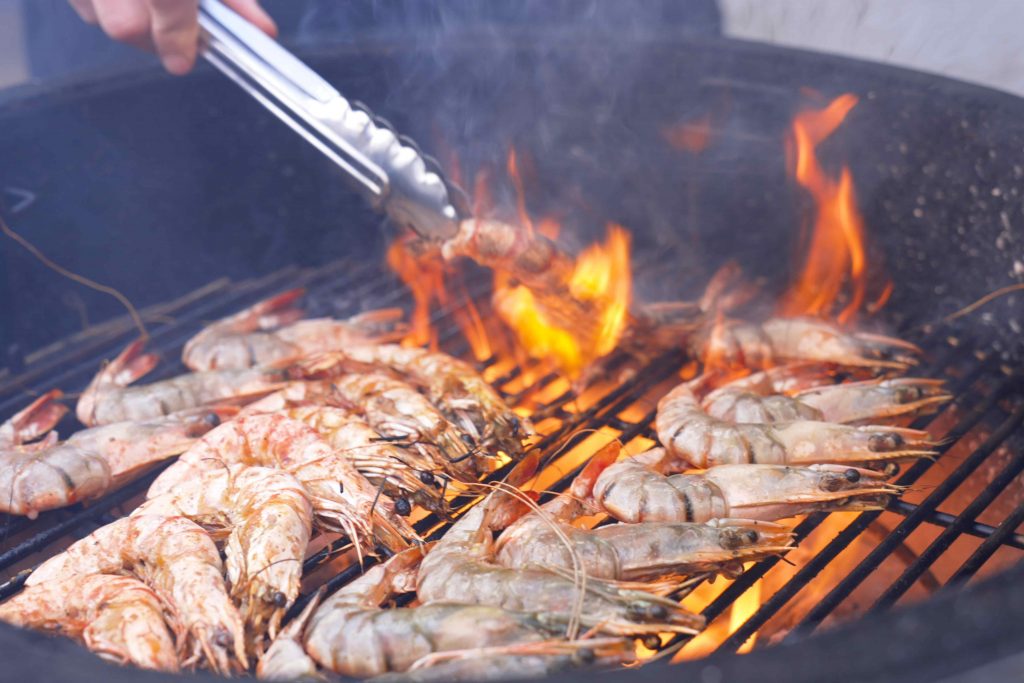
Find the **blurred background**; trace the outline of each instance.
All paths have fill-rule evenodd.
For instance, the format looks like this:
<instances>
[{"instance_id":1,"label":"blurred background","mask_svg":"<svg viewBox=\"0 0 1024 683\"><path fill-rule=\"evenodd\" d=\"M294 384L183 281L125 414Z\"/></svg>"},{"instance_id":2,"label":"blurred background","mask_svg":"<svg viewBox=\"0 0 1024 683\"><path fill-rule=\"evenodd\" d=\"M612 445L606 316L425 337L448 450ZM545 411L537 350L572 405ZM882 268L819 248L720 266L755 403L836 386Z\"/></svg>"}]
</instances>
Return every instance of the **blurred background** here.
<instances>
[{"instance_id":1,"label":"blurred background","mask_svg":"<svg viewBox=\"0 0 1024 683\"><path fill-rule=\"evenodd\" d=\"M731 37L826 52L899 65L969 81L1024 95L1024 51L1019 49L1019 32L1024 23L1024 3L1019 0L832 0L710 0L706 3L688 0L677 6L701 5L699 22L710 31ZM106 45L98 30L80 31L67 26L75 20L65 0L0 0L0 89L36 79L142 60L119 46ZM299 42L310 37L308 27L302 28L301 6L342 6L349 0L268 0L264 3L282 24L285 39ZM401 0L377 0L361 4L400 11ZM54 54L53 45L65 46L64 54ZM466 0L443 0L455 8ZM80 58L86 51L92 58Z\"/></svg>"}]
</instances>

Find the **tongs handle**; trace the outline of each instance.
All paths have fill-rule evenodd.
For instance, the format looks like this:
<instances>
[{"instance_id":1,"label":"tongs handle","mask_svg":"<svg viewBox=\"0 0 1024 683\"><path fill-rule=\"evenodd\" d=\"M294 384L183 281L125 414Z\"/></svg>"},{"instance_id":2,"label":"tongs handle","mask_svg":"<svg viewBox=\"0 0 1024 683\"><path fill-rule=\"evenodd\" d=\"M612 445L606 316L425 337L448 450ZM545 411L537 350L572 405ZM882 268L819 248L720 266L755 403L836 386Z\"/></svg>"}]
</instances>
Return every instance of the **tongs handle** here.
<instances>
[{"instance_id":1,"label":"tongs handle","mask_svg":"<svg viewBox=\"0 0 1024 683\"><path fill-rule=\"evenodd\" d=\"M429 239L442 240L453 236L465 211L465 202L459 189L447 183L439 172L428 167L428 160L411 141L396 135L388 126L365 111L354 108L337 90L301 61L264 33L217 0L200 0L201 52L205 58L341 168L353 186L378 210L385 212L391 219Z\"/></svg>"}]
</instances>

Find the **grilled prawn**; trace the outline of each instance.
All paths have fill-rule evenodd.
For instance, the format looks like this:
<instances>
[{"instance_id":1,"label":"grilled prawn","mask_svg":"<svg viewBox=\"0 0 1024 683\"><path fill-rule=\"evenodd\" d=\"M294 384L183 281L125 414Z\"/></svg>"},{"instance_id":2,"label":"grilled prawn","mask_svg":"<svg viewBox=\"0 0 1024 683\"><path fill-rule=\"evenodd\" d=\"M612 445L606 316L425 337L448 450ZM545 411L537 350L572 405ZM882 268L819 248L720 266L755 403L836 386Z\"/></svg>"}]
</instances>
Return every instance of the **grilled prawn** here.
<instances>
[{"instance_id":1,"label":"grilled prawn","mask_svg":"<svg viewBox=\"0 0 1024 683\"><path fill-rule=\"evenodd\" d=\"M721 324L713 318L709 318L703 331L693 335L691 342L694 352L701 358L713 357L738 365L755 368L802 361L820 361L865 368L904 370L915 364L920 349L911 343L895 338L861 332L848 333L825 321L809 318L772 318L760 324L734 321Z\"/></svg>"},{"instance_id":2,"label":"grilled prawn","mask_svg":"<svg viewBox=\"0 0 1024 683\"><path fill-rule=\"evenodd\" d=\"M410 549L373 568L334 594L305 618L304 637L301 625L283 632L260 661L258 673L262 678L284 679L315 670L314 661L325 669L348 676L364 677L407 671L426 659L456 657L463 653L489 652L493 655L523 652L566 654L589 647L588 641L567 642L556 638L561 626L558 619L545 614L509 612L499 608L475 605L434 603L411 608L382 609L380 605L395 595L414 590L420 549Z\"/></svg>"},{"instance_id":3,"label":"grilled prawn","mask_svg":"<svg viewBox=\"0 0 1024 683\"><path fill-rule=\"evenodd\" d=\"M681 474L688 466L660 447L614 463L601 473L593 486L592 499L598 507L620 522L706 522L714 519L737 518L772 521L817 511L882 509L890 496L899 495L902 488L884 482L884 475L875 471L835 465L788 466L780 465L721 465L697 474Z\"/></svg>"},{"instance_id":4,"label":"grilled prawn","mask_svg":"<svg viewBox=\"0 0 1024 683\"><path fill-rule=\"evenodd\" d=\"M33 442L50 432L67 412L68 408L62 404L57 402L64 394L58 389L53 389L37 398L29 405L0 425L0 449L4 449Z\"/></svg>"},{"instance_id":5,"label":"grilled prawn","mask_svg":"<svg viewBox=\"0 0 1024 683\"><path fill-rule=\"evenodd\" d=\"M580 529L570 523L590 511L585 501L590 499L593 487L602 470L618 455L618 444L614 442L594 456L569 489L534 511L519 519L502 532L496 546L497 562L511 568L550 567L570 571L581 568L589 577L622 581L653 580L674 576L723 571L730 572L739 564L788 550L791 538L787 529L773 523L742 520L713 520L706 524L670 522L650 522L634 525L615 524L594 529Z\"/></svg>"},{"instance_id":6,"label":"grilled prawn","mask_svg":"<svg viewBox=\"0 0 1024 683\"><path fill-rule=\"evenodd\" d=\"M133 477L150 465L182 452L197 439L220 422L223 409L196 409L154 419L134 422L120 422L79 431L60 443L52 428L67 408L56 402L60 392L50 392L39 399L0 428L0 437L9 441L0 447L0 510L33 518L43 511L67 506L77 502L94 499ZM47 433L46 439L33 443L22 443L23 439Z\"/></svg>"},{"instance_id":7,"label":"grilled prawn","mask_svg":"<svg viewBox=\"0 0 1024 683\"><path fill-rule=\"evenodd\" d=\"M415 532L405 519L396 513L394 502L366 480L344 454L335 451L315 430L303 423L279 414L246 416L221 425L195 444L153 482L148 493L149 498L166 493L177 485L206 471L237 463L280 468L294 475L309 492L318 523L325 528L346 533L360 549L376 538L392 549L405 548L404 538L416 538Z\"/></svg>"},{"instance_id":8,"label":"grilled prawn","mask_svg":"<svg viewBox=\"0 0 1024 683\"><path fill-rule=\"evenodd\" d=\"M126 386L153 370L158 358L153 354L142 353L144 342L140 339L130 345L96 375L79 399L76 409L77 416L82 423L89 426L108 424L112 422L145 420L229 399L235 400L248 396L254 397L271 392L284 384L285 370L270 368L255 368L239 370L223 370L186 374L140 386Z\"/></svg>"},{"instance_id":9,"label":"grilled prawn","mask_svg":"<svg viewBox=\"0 0 1024 683\"><path fill-rule=\"evenodd\" d=\"M595 579L577 581L556 570L539 568L513 569L497 565L488 511L494 500L493 495L469 510L453 525L423 561L417 577L417 594L424 603L442 602L486 605L507 610L566 615L577 614L580 625L612 635L639 635L664 632L695 633L703 626L703 618L688 612L674 602L642 590L636 590L611 582Z\"/></svg>"},{"instance_id":10,"label":"grilled prawn","mask_svg":"<svg viewBox=\"0 0 1024 683\"><path fill-rule=\"evenodd\" d=\"M800 418L774 424L734 423L712 417L702 407L699 396L708 379L703 377L677 386L658 402L656 429L660 441L669 452L696 468L706 468L724 464L751 463L774 464L859 463L935 456L932 443L925 432L905 428L877 426L851 426Z\"/></svg>"},{"instance_id":11,"label":"grilled prawn","mask_svg":"<svg viewBox=\"0 0 1024 683\"><path fill-rule=\"evenodd\" d=\"M391 370L412 384L423 388L426 394L450 421L471 437L473 447L488 450L503 450L515 459L522 455L522 439L534 433L529 420L519 417L500 396L470 365L447 354L389 344L356 346L317 358L322 373L355 365Z\"/></svg>"},{"instance_id":12,"label":"grilled prawn","mask_svg":"<svg viewBox=\"0 0 1024 683\"><path fill-rule=\"evenodd\" d=\"M543 235L529 232L520 227L498 221L474 218L462 222L455 237L443 244L441 250L445 259L452 260L458 257L467 257L484 266L510 274L530 289L542 293L557 294L567 290L567 284L574 270L574 260Z\"/></svg>"},{"instance_id":13,"label":"grilled prawn","mask_svg":"<svg viewBox=\"0 0 1024 683\"><path fill-rule=\"evenodd\" d=\"M747 423L771 423L805 419L847 424L873 423L880 424L906 424L913 418L933 412L952 397L944 390L942 380L916 378L872 379L834 384L830 380L835 366L816 364L801 364L774 368L735 380L709 393L702 402L702 406L711 417L732 422Z\"/></svg>"},{"instance_id":14,"label":"grilled prawn","mask_svg":"<svg viewBox=\"0 0 1024 683\"><path fill-rule=\"evenodd\" d=\"M377 343L398 340L405 333L401 311L396 309L367 312L345 320L337 320L328 318L300 320L304 312L293 304L305 291L301 289L294 289L258 303L236 314L207 326L184 345L182 359L186 367L194 371L240 369L271 364L289 358L297 358L318 352L347 349L353 345Z\"/></svg>"},{"instance_id":15,"label":"grilled prawn","mask_svg":"<svg viewBox=\"0 0 1024 683\"><path fill-rule=\"evenodd\" d=\"M282 615L299 594L302 564L312 529L312 510L307 492L296 478L282 470L242 465L230 465L225 468L206 471L199 476L179 483L169 492L147 500L132 515L184 516L199 524L217 541L225 537L226 572L232 597L241 605L243 615L257 643L264 632L274 637Z\"/></svg>"},{"instance_id":16,"label":"grilled prawn","mask_svg":"<svg viewBox=\"0 0 1024 683\"><path fill-rule=\"evenodd\" d=\"M367 421L382 437L402 441L435 463L437 467L461 481L475 481L481 472L489 472L494 464L490 454L473 450L471 437L451 422L411 385L382 374L346 375L333 380L331 386L338 396L361 410ZM317 373L319 362L315 358L300 365L300 373Z\"/></svg>"},{"instance_id":17,"label":"grilled prawn","mask_svg":"<svg viewBox=\"0 0 1024 683\"><path fill-rule=\"evenodd\" d=\"M446 517L448 512L442 481L446 476L432 461L410 448L404 448L383 438L361 418L344 409L328 406L295 406L280 413L313 427L335 451L346 456L360 473L395 501L396 510L401 514L414 503Z\"/></svg>"},{"instance_id":18,"label":"grilled prawn","mask_svg":"<svg viewBox=\"0 0 1024 683\"><path fill-rule=\"evenodd\" d=\"M120 519L99 529L43 563L28 578L25 585L36 586L52 582L69 582L91 574L133 574L151 587L172 610L173 623L188 634L186 665L203 656L215 671L226 675L237 667L247 668L243 620L231 600L224 583L222 562L215 544L204 529L184 517L167 517L156 515L140 515Z\"/></svg>"},{"instance_id":19,"label":"grilled prawn","mask_svg":"<svg viewBox=\"0 0 1024 683\"><path fill-rule=\"evenodd\" d=\"M120 664L132 664L142 668L173 672L179 671L180 666L173 635L165 622L163 605L155 592L140 581L132 577L103 574L90 574L32 585L0 606L0 620L18 626L61 634L79 641L101 657Z\"/></svg>"}]
</instances>

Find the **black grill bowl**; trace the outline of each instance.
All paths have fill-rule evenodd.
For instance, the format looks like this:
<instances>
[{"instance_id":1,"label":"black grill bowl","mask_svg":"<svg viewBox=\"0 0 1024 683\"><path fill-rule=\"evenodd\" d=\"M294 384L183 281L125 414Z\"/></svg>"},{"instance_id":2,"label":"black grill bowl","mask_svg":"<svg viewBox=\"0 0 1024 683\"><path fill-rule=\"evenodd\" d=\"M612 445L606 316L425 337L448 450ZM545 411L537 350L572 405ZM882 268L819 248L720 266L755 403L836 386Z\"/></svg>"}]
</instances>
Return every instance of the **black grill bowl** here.
<instances>
[{"instance_id":1,"label":"black grill bowl","mask_svg":"<svg viewBox=\"0 0 1024 683\"><path fill-rule=\"evenodd\" d=\"M509 143L534 162L526 178L531 211L563 217L570 242L584 243L612 220L633 230L638 257L657 253L673 278L637 272L638 293L649 300L690 296L729 257L772 286L785 283L793 271L791 257L808 200L788 181L783 140L796 110L849 91L861 102L821 153L830 170L849 163L872 241L896 287L883 317L894 330L919 330L980 297L1024 278L1020 149L1024 146L1024 105L1016 98L984 88L878 65L723 40L598 43L515 36L513 44L470 36L424 52L381 43L303 54L348 96L363 100L442 159L457 151L461 168L502 167ZM212 70L178 81L154 72L123 74L41 88L30 86L0 95L0 210L8 222L60 265L119 289L140 307L170 301L214 280L270 277L288 267L322 266L339 258L378 262L390 235L318 155ZM741 657L724 655L670 669L659 665L609 676L719 681L760 680L936 680L1024 650L1024 576L1019 568L994 579L914 605ZM63 280L9 240L0 241L0 347L12 376L33 363L33 351L123 312L113 299ZM156 680L157 675L109 666L69 642L0 626L0 650L11 680ZM1021 295L1009 295L954 323L943 334L970 337L973 347L1010 366L1020 360ZM696 158L670 148L662 137L665 127L707 116L712 120L713 143ZM581 680L587 673L565 673L560 680Z\"/></svg>"}]
</instances>

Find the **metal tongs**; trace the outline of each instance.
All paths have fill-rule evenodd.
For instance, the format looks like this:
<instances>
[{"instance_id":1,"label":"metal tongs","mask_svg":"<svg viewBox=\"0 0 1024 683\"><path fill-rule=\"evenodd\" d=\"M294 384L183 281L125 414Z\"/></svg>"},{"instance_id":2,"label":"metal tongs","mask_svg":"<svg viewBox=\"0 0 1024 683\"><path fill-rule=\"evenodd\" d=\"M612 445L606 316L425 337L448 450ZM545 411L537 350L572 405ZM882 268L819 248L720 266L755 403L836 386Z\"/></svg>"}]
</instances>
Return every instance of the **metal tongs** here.
<instances>
[{"instance_id":1,"label":"metal tongs","mask_svg":"<svg viewBox=\"0 0 1024 683\"><path fill-rule=\"evenodd\" d=\"M357 109L324 79L275 41L217 0L200 0L201 53L205 58L341 168L353 186L379 211L383 212L399 225L411 228L423 238L438 241L455 236L459 221L467 215L465 194L445 179L434 161L425 156L411 140L399 136L384 122L363 109Z\"/></svg>"}]
</instances>

